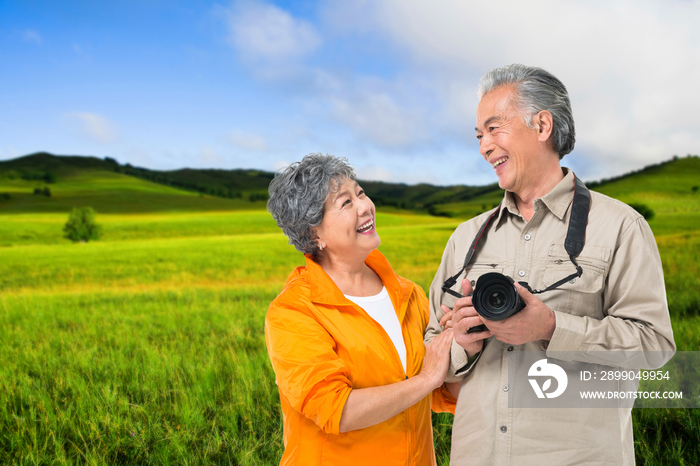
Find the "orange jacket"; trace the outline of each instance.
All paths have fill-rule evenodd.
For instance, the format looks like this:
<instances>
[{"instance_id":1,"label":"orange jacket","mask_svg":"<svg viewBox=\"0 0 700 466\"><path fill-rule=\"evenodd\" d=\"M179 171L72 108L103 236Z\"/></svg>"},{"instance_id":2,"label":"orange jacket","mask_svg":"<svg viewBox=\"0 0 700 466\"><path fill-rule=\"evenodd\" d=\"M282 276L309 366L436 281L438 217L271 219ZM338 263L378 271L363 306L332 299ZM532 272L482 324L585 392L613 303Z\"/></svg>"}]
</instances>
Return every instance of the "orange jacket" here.
<instances>
[{"instance_id":1,"label":"orange jacket","mask_svg":"<svg viewBox=\"0 0 700 466\"><path fill-rule=\"evenodd\" d=\"M310 256L306 256L306 267L299 267L291 273L282 292L271 304L267 313L265 329L268 352L277 378L284 421L284 452L281 465L318 465L435 465L431 419L431 398L433 410L454 412L455 400L443 386L413 406L394 417L375 426L340 434L339 425L344 404L352 389L378 386L399 382L420 372L425 351L423 335L429 319L427 300L422 288L395 274L384 256L377 249L367 257L366 264L378 274L389 294L400 321L407 354L407 369L405 373L396 349L386 332L361 308L346 298L332 280Z\"/></svg>"}]
</instances>

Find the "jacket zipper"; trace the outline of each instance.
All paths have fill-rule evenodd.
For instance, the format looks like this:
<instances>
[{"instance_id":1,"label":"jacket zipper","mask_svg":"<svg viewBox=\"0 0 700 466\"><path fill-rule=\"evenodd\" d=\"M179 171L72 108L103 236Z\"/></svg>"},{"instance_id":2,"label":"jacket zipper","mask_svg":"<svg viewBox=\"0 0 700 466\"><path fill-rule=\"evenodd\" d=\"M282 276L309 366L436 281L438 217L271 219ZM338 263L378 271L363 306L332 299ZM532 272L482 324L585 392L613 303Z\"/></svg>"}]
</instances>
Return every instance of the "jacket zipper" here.
<instances>
[{"instance_id":1,"label":"jacket zipper","mask_svg":"<svg viewBox=\"0 0 700 466\"><path fill-rule=\"evenodd\" d=\"M403 325L401 321L399 321L400 328L402 337L406 351L406 369L404 369L397 349L393 342L384 328L375 320L360 306L353 302L352 305L359 309L366 315L369 320L373 322L374 326L379 329L381 334L383 334L384 341L389 343L389 346L393 349L394 359L398 364L404 376L404 380L408 379L407 370L408 366L408 351L403 333Z\"/></svg>"}]
</instances>

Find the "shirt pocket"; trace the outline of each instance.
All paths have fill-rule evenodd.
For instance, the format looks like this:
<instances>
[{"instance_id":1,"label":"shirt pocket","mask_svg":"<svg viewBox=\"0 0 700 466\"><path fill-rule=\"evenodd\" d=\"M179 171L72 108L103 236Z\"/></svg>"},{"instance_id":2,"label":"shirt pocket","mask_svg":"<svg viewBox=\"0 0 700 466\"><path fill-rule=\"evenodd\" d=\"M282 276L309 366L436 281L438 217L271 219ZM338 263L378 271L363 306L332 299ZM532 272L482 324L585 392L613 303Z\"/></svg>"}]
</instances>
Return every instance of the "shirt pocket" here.
<instances>
[{"instance_id":1,"label":"shirt pocket","mask_svg":"<svg viewBox=\"0 0 700 466\"><path fill-rule=\"evenodd\" d=\"M609 261L611 252L609 248L590 245L585 247L581 254L574 259L581 267L583 271L581 276L572 279L559 286L557 289L586 293L597 293L602 290L608 270ZM576 268L572 262L563 244L552 244L549 249L543 277L543 283L545 288L576 272Z\"/></svg>"},{"instance_id":2,"label":"shirt pocket","mask_svg":"<svg viewBox=\"0 0 700 466\"><path fill-rule=\"evenodd\" d=\"M552 300L555 307L571 314L593 316L599 318L603 317L602 310L603 290L609 268L611 253L609 248L591 245L586 245L583 251L575 259L582 269L582 275L571 279L556 288L541 295ZM572 262L563 244L552 244L549 249L543 276L543 290L577 271Z\"/></svg>"},{"instance_id":3,"label":"shirt pocket","mask_svg":"<svg viewBox=\"0 0 700 466\"><path fill-rule=\"evenodd\" d=\"M479 277L487 273L503 273L504 267L504 263L477 263L468 267L466 271L466 277L470 282L473 289Z\"/></svg>"}]
</instances>

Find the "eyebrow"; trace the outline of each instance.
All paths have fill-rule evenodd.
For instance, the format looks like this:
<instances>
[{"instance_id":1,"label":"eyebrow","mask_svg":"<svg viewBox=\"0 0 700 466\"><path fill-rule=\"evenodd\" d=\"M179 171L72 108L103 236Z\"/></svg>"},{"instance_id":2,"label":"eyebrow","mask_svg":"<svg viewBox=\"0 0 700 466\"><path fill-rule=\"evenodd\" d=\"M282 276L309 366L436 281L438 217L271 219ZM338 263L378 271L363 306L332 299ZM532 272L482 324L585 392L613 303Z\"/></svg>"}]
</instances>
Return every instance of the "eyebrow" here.
<instances>
[{"instance_id":1,"label":"eyebrow","mask_svg":"<svg viewBox=\"0 0 700 466\"><path fill-rule=\"evenodd\" d=\"M348 193L350 191L347 189L336 192L332 202L334 203L342 196ZM356 180L354 188L356 188L360 185L359 184Z\"/></svg>"},{"instance_id":2,"label":"eyebrow","mask_svg":"<svg viewBox=\"0 0 700 466\"><path fill-rule=\"evenodd\" d=\"M501 120L499 116L492 116L486 120L483 125L485 127L486 127L492 122L497 120ZM481 131L476 127L474 127L475 131Z\"/></svg>"}]
</instances>

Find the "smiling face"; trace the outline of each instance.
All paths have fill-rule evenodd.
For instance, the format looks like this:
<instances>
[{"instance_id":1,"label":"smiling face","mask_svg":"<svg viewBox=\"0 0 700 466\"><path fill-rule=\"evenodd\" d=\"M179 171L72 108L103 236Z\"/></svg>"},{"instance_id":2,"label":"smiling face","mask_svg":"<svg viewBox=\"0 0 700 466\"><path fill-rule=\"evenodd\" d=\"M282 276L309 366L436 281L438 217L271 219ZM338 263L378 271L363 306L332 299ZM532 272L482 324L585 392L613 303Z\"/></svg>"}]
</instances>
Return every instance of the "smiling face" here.
<instances>
[{"instance_id":1,"label":"smiling face","mask_svg":"<svg viewBox=\"0 0 700 466\"><path fill-rule=\"evenodd\" d=\"M324 204L324 215L321 224L313 230L318 238L318 243L326 256L343 258L356 257L364 260L370 252L377 248L380 244L380 238L376 232L375 213L375 206L356 181L351 179L346 179L342 184L337 192L331 192Z\"/></svg>"},{"instance_id":2,"label":"smiling face","mask_svg":"<svg viewBox=\"0 0 700 466\"><path fill-rule=\"evenodd\" d=\"M550 112L541 112L532 118L534 128L530 128L523 122L521 112L515 105L515 88L505 84L485 94L477 107L477 119L476 134L480 147L480 152L486 161L494 167L501 188L517 194L536 188L545 169L551 165L551 154L557 155L549 148L547 141L552 130L546 118L551 118Z\"/></svg>"}]
</instances>

